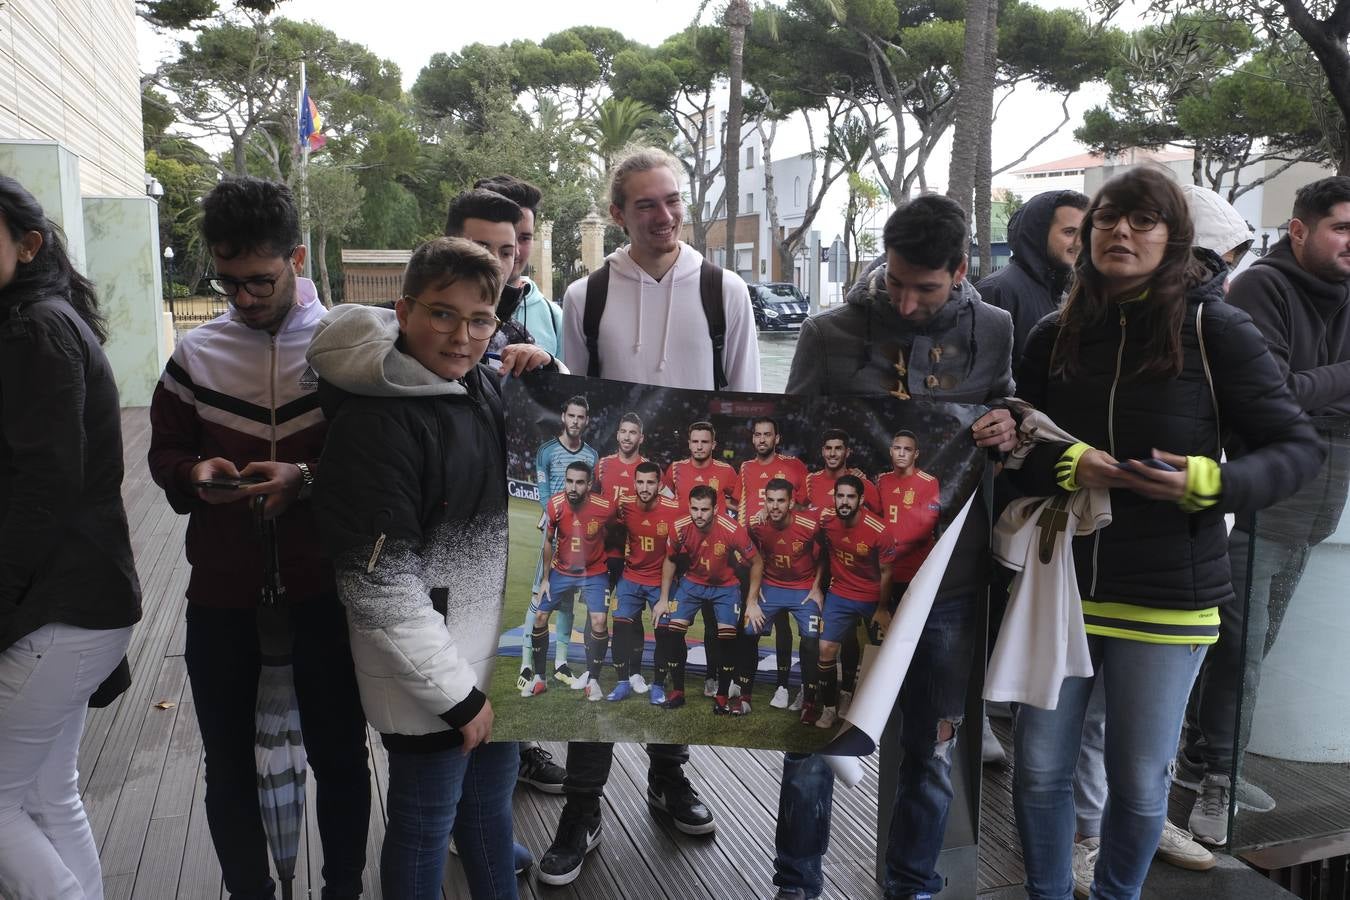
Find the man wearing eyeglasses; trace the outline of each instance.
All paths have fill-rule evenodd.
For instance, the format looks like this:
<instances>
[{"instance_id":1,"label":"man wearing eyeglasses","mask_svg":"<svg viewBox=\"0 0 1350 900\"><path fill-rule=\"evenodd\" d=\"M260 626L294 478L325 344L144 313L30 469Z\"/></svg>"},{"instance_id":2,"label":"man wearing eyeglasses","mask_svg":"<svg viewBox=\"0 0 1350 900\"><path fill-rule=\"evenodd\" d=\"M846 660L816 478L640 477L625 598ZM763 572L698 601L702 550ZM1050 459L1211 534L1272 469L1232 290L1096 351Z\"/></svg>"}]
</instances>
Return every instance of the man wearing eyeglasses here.
<instances>
[{"instance_id":1,"label":"man wearing eyeglasses","mask_svg":"<svg viewBox=\"0 0 1350 900\"><path fill-rule=\"evenodd\" d=\"M185 660L205 752L207 818L227 890L234 897L272 897L273 885L258 798L254 756L254 715L261 661L257 607L263 582L264 549L255 529L255 502L275 524L285 602L289 610L294 683L309 763L317 784L325 899L360 896L370 804L364 717L355 680L344 614L336 595L332 569L320 554L315 520L308 501L327 427L304 355L324 308L311 281L298 275L305 259L294 198L286 186L248 177L223 180L203 199L202 231L216 270L210 285L230 300L230 310L182 337L152 396L149 469L175 512L190 515L185 546L192 570L187 589Z\"/></svg>"}]
</instances>

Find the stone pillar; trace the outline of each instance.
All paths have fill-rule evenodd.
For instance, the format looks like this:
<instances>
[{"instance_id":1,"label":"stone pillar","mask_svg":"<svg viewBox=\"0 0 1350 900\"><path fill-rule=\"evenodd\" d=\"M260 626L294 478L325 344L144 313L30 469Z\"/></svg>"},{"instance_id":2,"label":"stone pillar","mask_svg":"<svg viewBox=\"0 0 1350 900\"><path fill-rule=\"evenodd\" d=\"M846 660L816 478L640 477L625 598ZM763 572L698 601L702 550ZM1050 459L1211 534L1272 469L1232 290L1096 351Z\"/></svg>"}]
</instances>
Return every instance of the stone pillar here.
<instances>
[{"instance_id":1,"label":"stone pillar","mask_svg":"<svg viewBox=\"0 0 1350 900\"><path fill-rule=\"evenodd\" d=\"M587 272L594 272L604 264L604 241L605 221L593 208L590 213L580 221L581 250L582 262Z\"/></svg>"},{"instance_id":2,"label":"stone pillar","mask_svg":"<svg viewBox=\"0 0 1350 900\"><path fill-rule=\"evenodd\" d=\"M74 266L82 272L86 271L83 211L80 190L79 157L54 141L22 140L0 141L0 172L18 180L39 201L47 216L64 231L69 255Z\"/></svg>"},{"instance_id":3,"label":"stone pillar","mask_svg":"<svg viewBox=\"0 0 1350 900\"><path fill-rule=\"evenodd\" d=\"M534 241L529 262L534 282L546 296L551 296L553 289L553 273L552 242L553 222L549 220L542 220L535 222Z\"/></svg>"},{"instance_id":4,"label":"stone pillar","mask_svg":"<svg viewBox=\"0 0 1350 900\"><path fill-rule=\"evenodd\" d=\"M83 225L87 262L85 273L97 286L101 309L108 320L109 338L104 348L114 370L122 406L148 406L154 389L173 346L165 346L163 327L164 304L162 288L157 204L149 197L85 197Z\"/></svg>"}]
</instances>

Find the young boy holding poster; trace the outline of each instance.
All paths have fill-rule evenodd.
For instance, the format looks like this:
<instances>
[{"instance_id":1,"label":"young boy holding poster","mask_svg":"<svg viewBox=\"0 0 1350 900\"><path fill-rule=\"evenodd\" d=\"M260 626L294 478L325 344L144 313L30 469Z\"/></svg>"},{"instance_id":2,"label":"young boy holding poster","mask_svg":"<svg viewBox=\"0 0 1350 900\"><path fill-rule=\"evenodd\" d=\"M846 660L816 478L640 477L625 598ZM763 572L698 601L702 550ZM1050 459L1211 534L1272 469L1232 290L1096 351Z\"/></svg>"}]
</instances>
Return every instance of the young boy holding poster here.
<instances>
[{"instance_id":1,"label":"young boy holding poster","mask_svg":"<svg viewBox=\"0 0 1350 900\"><path fill-rule=\"evenodd\" d=\"M325 550L335 563L339 596L346 609L362 704L389 752L388 828L381 856L381 881L384 895L403 898L438 898L452 830L473 896L516 897L510 801L519 763L517 743L490 741L494 712L481 688L496 650L507 563L506 452L498 377L479 362L500 324L495 312L503 272L491 254L468 240L438 237L413 251L395 310L349 305L335 307L321 322L306 357L321 379L320 396L331 423L314 497Z\"/></svg>"}]
</instances>

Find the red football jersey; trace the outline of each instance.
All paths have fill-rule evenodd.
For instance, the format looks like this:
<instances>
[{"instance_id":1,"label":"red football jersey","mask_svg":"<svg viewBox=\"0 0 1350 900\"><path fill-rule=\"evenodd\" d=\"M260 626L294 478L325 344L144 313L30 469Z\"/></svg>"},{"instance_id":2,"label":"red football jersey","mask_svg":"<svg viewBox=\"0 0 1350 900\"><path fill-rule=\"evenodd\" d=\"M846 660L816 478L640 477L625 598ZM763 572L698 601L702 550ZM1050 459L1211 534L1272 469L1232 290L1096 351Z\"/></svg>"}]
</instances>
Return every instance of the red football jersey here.
<instances>
[{"instance_id":1,"label":"red football jersey","mask_svg":"<svg viewBox=\"0 0 1350 900\"><path fill-rule=\"evenodd\" d=\"M764 489L768 481L777 478L785 479L793 485L793 504L805 504L807 500L806 486L807 476L806 466L798 458L776 453L766 465L754 458L742 463L740 471L740 489L741 497L739 521L748 523L754 515L764 508Z\"/></svg>"},{"instance_id":2,"label":"red football jersey","mask_svg":"<svg viewBox=\"0 0 1350 900\"><path fill-rule=\"evenodd\" d=\"M722 515L739 507L740 495L739 479L736 470L729 464L716 459L701 467L696 466L691 459L687 458L672 463L668 468L663 479L663 484L671 490L683 509L687 510L690 491L699 484L708 484L719 494L715 513Z\"/></svg>"},{"instance_id":3,"label":"red football jersey","mask_svg":"<svg viewBox=\"0 0 1350 900\"><path fill-rule=\"evenodd\" d=\"M605 542L606 526L614 519L615 507L607 500L592 494L576 509L569 503L563 491L549 499L547 519L549 532L553 539L554 547L552 568L562 574L576 576L600 575L606 571Z\"/></svg>"},{"instance_id":4,"label":"red football jersey","mask_svg":"<svg viewBox=\"0 0 1350 900\"><path fill-rule=\"evenodd\" d=\"M894 542L882 521L866 510L861 510L854 518L852 525L847 525L830 510L822 514L821 529L829 553L831 578L830 592L851 600L875 603L879 598L880 566L893 563L895 556Z\"/></svg>"},{"instance_id":5,"label":"red football jersey","mask_svg":"<svg viewBox=\"0 0 1350 900\"><path fill-rule=\"evenodd\" d=\"M632 462L624 462L616 452L599 459L596 465L593 491L617 505L622 496L634 494L635 468L646 460L639 455ZM608 558L616 558L624 555L624 539L620 529L611 529L606 545Z\"/></svg>"},{"instance_id":6,"label":"red football jersey","mask_svg":"<svg viewBox=\"0 0 1350 900\"><path fill-rule=\"evenodd\" d=\"M747 563L755 557L756 550L745 528L729 518L717 516L705 533L694 525L692 518L685 516L677 522L674 535L669 545L669 555L673 558L680 555L688 555L690 564L685 576L690 581L707 586L725 586L738 584L738 580L732 557L733 551Z\"/></svg>"},{"instance_id":7,"label":"red football jersey","mask_svg":"<svg viewBox=\"0 0 1350 900\"><path fill-rule=\"evenodd\" d=\"M819 545L816 539L819 523L819 513L812 510L796 510L789 513L785 527L780 529L767 520L750 527L751 537L764 558L764 583L773 586L798 589L810 588L814 582L819 563Z\"/></svg>"},{"instance_id":8,"label":"red football jersey","mask_svg":"<svg viewBox=\"0 0 1350 900\"><path fill-rule=\"evenodd\" d=\"M675 524L684 514L678 503L669 497L657 496L652 510L644 509L636 497L630 495L622 498L619 503L617 520L627 531L623 577L641 585L660 586L663 564L667 557L667 546Z\"/></svg>"},{"instance_id":9,"label":"red football jersey","mask_svg":"<svg viewBox=\"0 0 1350 900\"><path fill-rule=\"evenodd\" d=\"M938 480L928 473L916 470L912 475L900 476L893 472L882 475L877 484L882 501L883 519L896 544L896 560L893 569L896 582L907 582L911 580L935 543L934 531L940 514L940 486Z\"/></svg>"},{"instance_id":10,"label":"red football jersey","mask_svg":"<svg viewBox=\"0 0 1350 900\"><path fill-rule=\"evenodd\" d=\"M809 474L807 481L807 496L810 506L822 510L831 510L835 507L833 493L836 480L828 470L822 469ZM876 487L859 469L851 468L840 474L849 474L859 478L863 484L863 505L867 510L880 514L881 508Z\"/></svg>"}]
</instances>

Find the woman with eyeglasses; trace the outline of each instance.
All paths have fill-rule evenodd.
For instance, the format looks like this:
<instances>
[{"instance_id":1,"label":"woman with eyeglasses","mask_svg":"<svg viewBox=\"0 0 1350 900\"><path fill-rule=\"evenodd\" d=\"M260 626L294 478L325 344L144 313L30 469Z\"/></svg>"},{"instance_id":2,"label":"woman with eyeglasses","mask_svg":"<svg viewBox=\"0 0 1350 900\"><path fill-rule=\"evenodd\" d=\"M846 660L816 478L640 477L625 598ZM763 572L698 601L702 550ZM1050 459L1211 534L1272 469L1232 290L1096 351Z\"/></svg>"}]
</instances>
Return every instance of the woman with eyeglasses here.
<instances>
[{"instance_id":1,"label":"woman with eyeglasses","mask_svg":"<svg viewBox=\"0 0 1350 900\"><path fill-rule=\"evenodd\" d=\"M79 794L77 758L89 700L122 660L141 612L140 593L121 494L123 459L118 395L113 372L101 346L107 335L92 284L74 270L59 232L30 192L12 178L0 176L0 896L12 898L103 897L99 857Z\"/></svg>"},{"instance_id":2,"label":"woman with eyeglasses","mask_svg":"<svg viewBox=\"0 0 1350 900\"><path fill-rule=\"evenodd\" d=\"M332 309L320 324L306 356L320 378L320 398L330 425L314 497L325 551L334 562L340 599L346 608L359 687L367 719L380 733L389 756L388 823L379 866L384 895L415 900L439 897L450 838L453 834L474 900L515 899L517 872L533 862L523 847L512 848L511 796L520 762L517 743L490 741L495 713L484 692L498 640L508 549L505 444L500 379L486 364L485 353L500 324L495 314L504 273L492 254L465 238L435 238L413 251L395 310L348 305Z\"/></svg>"},{"instance_id":3,"label":"woman with eyeglasses","mask_svg":"<svg viewBox=\"0 0 1350 900\"><path fill-rule=\"evenodd\" d=\"M1028 496L1096 488L1110 491L1112 522L1094 534L1073 539L1073 554L1095 677L1065 679L1055 710L1021 706L1016 715L1014 801L1026 866L1028 895L1036 900L1067 900L1074 895L1071 861L1075 824L1072 778L1079 751L1084 711L1096 677L1105 679L1107 802L1090 896L1112 900L1138 897L1166 817L1170 761L1175 754L1185 703L1206 647L1218 638L1218 605L1235 601L1230 581L1224 513L1259 508L1291 492L1317 469L1320 453L1312 427L1291 396L1261 335L1245 314L1221 302L1226 266L1212 251L1192 248L1194 229L1183 193L1164 172L1141 166L1103 184L1087 214L1073 285L1064 308L1033 329L1017 372L1018 393L1077 439L1077 444L1040 444L1013 479ZM1243 455L1218 462L1227 437L1239 438Z\"/></svg>"}]
</instances>

